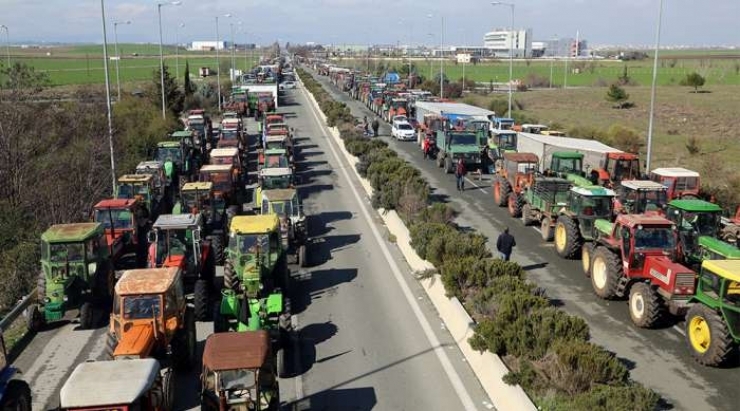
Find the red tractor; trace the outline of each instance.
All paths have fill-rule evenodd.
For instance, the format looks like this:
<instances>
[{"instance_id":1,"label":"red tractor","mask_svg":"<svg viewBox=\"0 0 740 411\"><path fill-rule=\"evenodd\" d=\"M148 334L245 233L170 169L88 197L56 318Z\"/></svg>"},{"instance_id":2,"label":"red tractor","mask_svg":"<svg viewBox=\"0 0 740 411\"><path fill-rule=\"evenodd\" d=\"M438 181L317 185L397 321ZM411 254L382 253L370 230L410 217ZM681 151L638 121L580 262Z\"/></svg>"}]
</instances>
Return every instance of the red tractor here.
<instances>
[{"instance_id":1,"label":"red tractor","mask_svg":"<svg viewBox=\"0 0 740 411\"><path fill-rule=\"evenodd\" d=\"M535 176L539 173L538 168L539 160L538 156L532 153L504 153L502 163L502 167L496 171L496 175L493 179L493 192L494 202L500 206L507 206L511 217L517 218L521 216L521 210L524 203L522 194L534 181Z\"/></svg>"},{"instance_id":2,"label":"red tractor","mask_svg":"<svg viewBox=\"0 0 740 411\"><path fill-rule=\"evenodd\" d=\"M638 155L630 153L618 152L606 153L601 162L601 167L596 169L591 170L591 179L592 183L604 186L610 188L618 187L619 183L623 180L632 180L639 179L643 176L640 170L640 163Z\"/></svg>"},{"instance_id":3,"label":"red tractor","mask_svg":"<svg viewBox=\"0 0 740 411\"><path fill-rule=\"evenodd\" d=\"M101 201L94 206L92 220L102 224L105 229L105 235L111 258L115 267L127 254L136 253L136 265L142 265L146 254L147 242L146 238L147 226L147 221L141 221L146 214L137 212L143 205L135 199L107 199Z\"/></svg>"},{"instance_id":4,"label":"red tractor","mask_svg":"<svg viewBox=\"0 0 740 411\"><path fill-rule=\"evenodd\" d=\"M603 299L614 299L629 295L629 308L631 319L637 327L650 328L657 324L668 310L676 316L686 312L689 300L695 294L695 273L690 269L674 262L677 239L677 230L672 222L663 217L656 215L623 214L618 216L614 224L602 220L597 222L598 233L595 242L584 245L582 252L584 268L588 265L587 273L591 278L591 283L596 294Z\"/></svg>"},{"instance_id":5,"label":"red tractor","mask_svg":"<svg viewBox=\"0 0 740 411\"><path fill-rule=\"evenodd\" d=\"M649 175L649 179L667 187L668 193L668 200L679 199L697 199L701 198L700 187L700 176L698 172L678 167L660 168L652 170Z\"/></svg>"}]
</instances>

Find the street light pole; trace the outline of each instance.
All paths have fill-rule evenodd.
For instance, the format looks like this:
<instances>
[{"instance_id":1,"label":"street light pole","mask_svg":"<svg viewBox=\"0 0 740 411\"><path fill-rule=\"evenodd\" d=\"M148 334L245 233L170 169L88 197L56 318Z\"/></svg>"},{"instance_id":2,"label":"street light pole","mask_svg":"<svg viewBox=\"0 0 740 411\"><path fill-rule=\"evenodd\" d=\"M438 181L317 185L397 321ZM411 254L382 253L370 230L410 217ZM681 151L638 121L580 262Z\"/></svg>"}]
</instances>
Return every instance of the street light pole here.
<instances>
[{"instance_id":1,"label":"street light pole","mask_svg":"<svg viewBox=\"0 0 740 411\"><path fill-rule=\"evenodd\" d=\"M441 56L440 63L440 98L444 98L444 15L441 18L441 23L440 46L440 58Z\"/></svg>"},{"instance_id":2,"label":"street light pole","mask_svg":"<svg viewBox=\"0 0 740 411\"><path fill-rule=\"evenodd\" d=\"M160 57L160 78L161 86L162 114L162 118L165 119L166 117L166 100L164 82L164 71L163 48L162 23L161 18L161 10L162 6L170 5L174 5L176 6L181 4L181 1L173 1L171 2L161 2L157 4L158 8L159 31L160 45L159 43Z\"/></svg>"},{"instance_id":3,"label":"street light pole","mask_svg":"<svg viewBox=\"0 0 740 411\"><path fill-rule=\"evenodd\" d=\"M513 69L514 38L513 36L514 30L514 14L515 6L513 3L499 2L492 2L491 4L495 6L500 5L509 6L511 9L511 28L509 34L509 40L510 44L509 51L509 76L508 99L508 116L511 117L512 113L512 91Z\"/></svg>"},{"instance_id":4,"label":"street light pole","mask_svg":"<svg viewBox=\"0 0 740 411\"><path fill-rule=\"evenodd\" d=\"M179 71L179 45L180 47L179 38L179 29L185 27L185 23L180 23L176 28L176 45L175 43L176 51L176 79L179 79L180 76Z\"/></svg>"},{"instance_id":5,"label":"street light pole","mask_svg":"<svg viewBox=\"0 0 740 411\"><path fill-rule=\"evenodd\" d=\"M111 169L112 195L115 195L116 183L116 178L114 152L113 141L112 114L110 86L108 62L107 40L106 25L104 0L101 0L101 17L103 37L104 66L107 114L108 132Z\"/></svg>"},{"instance_id":6,"label":"street light pole","mask_svg":"<svg viewBox=\"0 0 740 411\"><path fill-rule=\"evenodd\" d=\"M656 90L658 63L658 57L660 41L661 25L663 9L663 0L660 0L659 5L659 13L656 31L656 41L655 45L654 56L651 91L651 97L649 119L647 142L646 164L645 165L646 172L649 172L651 164L653 127L654 115L654 110Z\"/></svg>"},{"instance_id":7,"label":"street light pole","mask_svg":"<svg viewBox=\"0 0 740 411\"><path fill-rule=\"evenodd\" d=\"M9 47L10 40L9 39L9 28L5 25L0 25L0 30L4 29L6 33L6 50L7 64L7 68L9 69L11 65L11 61Z\"/></svg>"},{"instance_id":8,"label":"street light pole","mask_svg":"<svg viewBox=\"0 0 740 411\"><path fill-rule=\"evenodd\" d=\"M550 75L550 79L549 84L550 88L553 88L553 76L554 70L555 50L555 44L551 49L551 54ZM556 45L558 41L557 36L556 35L553 41Z\"/></svg>"},{"instance_id":9,"label":"street light pole","mask_svg":"<svg viewBox=\"0 0 740 411\"><path fill-rule=\"evenodd\" d=\"M220 74L221 70L220 67L219 44L220 40L218 16L215 17L216 23L216 47L217 73L217 89L218 87L217 93L218 103L217 105L219 113L221 108L221 87ZM225 14L224 17L231 17L231 14Z\"/></svg>"},{"instance_id":10,"label":"street light pole","mask_svg":"<svg viewBox=\"0 0 740 411\"><path fill-rule=\"evenodd\" d=\"M116 70L117 92L117 101L121 101L121 91L120 82L119 65L120 55L118 49L117 26L122 24L125 25L129 25L132 21L128 20L124 22L114 22L114 28L115 50L114 50L116 57Z\"/></svg>"},{"instance_id":11,"label":"street light pole","mask_svg":"<svg viewBox=\"0 0 740 411\"><path fill-rule=\"evenodd\" d=\"M234 32L234 26L233 22L230 22L231 43L231 65L230 80L233 81L232 79L235 75L235 53Z\"/></svg>"}]
</instances>

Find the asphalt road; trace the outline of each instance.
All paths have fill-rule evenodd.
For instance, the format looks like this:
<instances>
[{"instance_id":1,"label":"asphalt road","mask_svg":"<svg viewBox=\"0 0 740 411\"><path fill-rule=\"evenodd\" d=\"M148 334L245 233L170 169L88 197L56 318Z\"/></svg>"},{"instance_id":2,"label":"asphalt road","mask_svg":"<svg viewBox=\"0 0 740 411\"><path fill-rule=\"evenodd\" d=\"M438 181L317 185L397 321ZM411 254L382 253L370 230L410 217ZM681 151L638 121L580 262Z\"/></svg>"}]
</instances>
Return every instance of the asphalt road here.
<instances>
[{"instance_id":1,"label":"asphalt road","mask_svg":"<svg viewBox=\"0 0 740 411\"><path fill-rule=\"evenodd\" d=\"M424 160L422 151L412 142L399 142L390 137L390 127L381 121L381 136L403 158L417 166L434 190L433 195L441 200L450 202L461 214L457 221L462 225L475 228L489 237L489 248L504 226L508 226L519 244L514 251L512 259L520 263L528 272L529 278L546 289L549 296L566 311L584 318L589 324L593 341L613 352L630 368L632 378L655 390L665 398L664 409L691 410L736 410L740 403L740 393L737 389L737 382L740 378L740 368L738 364L726 369L703 367L694 362L686 346L682 323L675 323L658 330L643 330L632 325L626 301L604 301L595 296L588 278L583 275L579 261L564 260L557 256L551 244L543 243L538 229L523 226L520 220L511 219L505 208L496 207L493 202L489 176L484 175L481 182L469 174L464 193L456 192L454 176L445 174L432 160ZM374 114L362 104L332 86L327 77L315 76L337 99L348 104L354 115L360 118Z\"/></svg>"},{"instance_id":2,"label":"asphalt road","mask_svg":"<svg viewBox=\"0 0 740 411\"><path fill-rule=\"evenodd\" d=\"M326 130L307 103L303 90L289 91L287 104L279 110L296 130L301 151L299 169L303 184L299 189L304 197L305 210L309 217L310 235L316 239L310 248L311 266L302 270L292 266L295 292L291 300L298 333L294 349L289 352L293 377L280 381L283 410L436 410L493 409L491 404L421 288L411 275L400 254L388 240L381 221L359 190L359 182L344 168L348 166L325 135ZM76 365L83 361L103 359L106 327L80 331L75 320L59 323L29 339L25 348L14 362L33 389L33 410L49 410L58 407L59 390ZM190 374L177 376L176 410L199 410L197 389L200 367L196 366ZM201 353L205 339L212 331L212 322L197 323L198 348ZM247 128L254 133L256 125L249 119Z\"/></svg>"}]
</instances>

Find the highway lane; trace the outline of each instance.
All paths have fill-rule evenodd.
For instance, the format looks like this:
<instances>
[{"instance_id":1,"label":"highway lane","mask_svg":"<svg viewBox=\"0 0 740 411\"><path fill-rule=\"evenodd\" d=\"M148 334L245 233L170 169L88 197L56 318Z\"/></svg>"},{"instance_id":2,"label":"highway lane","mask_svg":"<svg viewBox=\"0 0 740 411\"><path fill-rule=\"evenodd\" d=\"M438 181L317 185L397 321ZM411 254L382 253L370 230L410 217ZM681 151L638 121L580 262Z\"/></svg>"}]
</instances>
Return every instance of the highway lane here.
<instances>
[{"instance_id":1,"label":"highway lane","mask_svg":"<svg viewBox=\"0 0 740 411\"><path fill-rule=\"evenodd\" d=\"M673 409L736 409L740 401L740 393L734 388L740 375L740 368L720 369L704 367L695 363L685 345L682 324L678 323L659 330L642 330L632 325L626 301L603 301L594 295L589 281L582 273L579 261L567 261L558 257L551 244L544 244L537 229L523 227L520 221L512 219L504 208L496 207L493 203L489 176L484 175L482 182L469 175L465 193L457 193L453 176L444 174L432 160L424 160L422 153L413 142L399 142L390 138L390 126L381 122L381 135L401 156L418 167L434 189L434 195L443 200L451 202L461 213L459 220L460 224L476 228L494 240L504 226L508 226L519 244L512 257L526 268L531 279L547 289L549 296L566 310L587 320L591 328L592 340L618 355L630 368L632 377L659 392ZM327 87L335 97L348 104L355 116L371 115L372 111L331 85L327 77L313 76Z\"/></svg>"}]
</instances>

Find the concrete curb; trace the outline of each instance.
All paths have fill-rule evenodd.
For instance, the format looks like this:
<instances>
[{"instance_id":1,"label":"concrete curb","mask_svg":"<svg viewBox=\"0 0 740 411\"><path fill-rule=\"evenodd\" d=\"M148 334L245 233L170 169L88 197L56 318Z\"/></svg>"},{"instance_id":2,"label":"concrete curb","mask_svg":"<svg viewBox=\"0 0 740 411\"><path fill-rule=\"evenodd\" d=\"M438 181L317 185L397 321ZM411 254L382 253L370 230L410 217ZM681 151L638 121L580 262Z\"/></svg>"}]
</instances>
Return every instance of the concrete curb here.
<instances>
[{"instance_id":1,"label":"concrete curb","mask_svg":"<svg viewBox=\"0 0 740 411\"><path fill-rule=\"evenodd\" d=\"M429 298L488 396L498 410L536 411L537 407L519 385L512 386L504 383L502 379L509 371L499 356L488 351L481 353L473 350L468 343L468 339L473 336L475 324L457 298L448 299L439 275L420 281ZM414 274L436 269L433 264L421 258L411 246L410 232L396 212L380 209L379 213L390 233L395 236L397 245ZM358 158L350 154L345 148L338 131L335 127L329 127L330 134L353 170L369 197L372 197L372 188L367 180L361 177L354 166L359 162ZM325 123L326 119L313 95L306 90L310 100ZM302 87L306 88L301 79L296 75Z\"/></svg>"}]
</instances>

